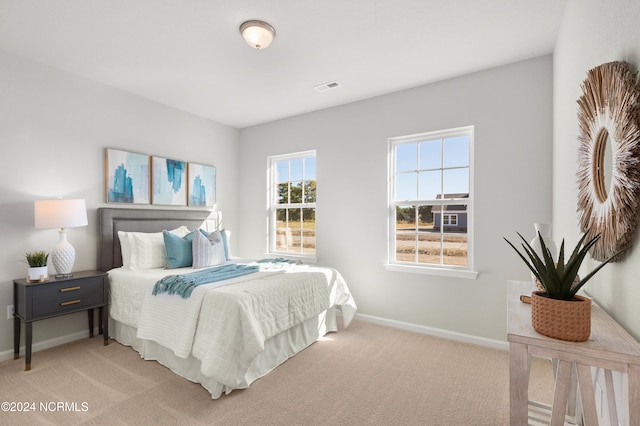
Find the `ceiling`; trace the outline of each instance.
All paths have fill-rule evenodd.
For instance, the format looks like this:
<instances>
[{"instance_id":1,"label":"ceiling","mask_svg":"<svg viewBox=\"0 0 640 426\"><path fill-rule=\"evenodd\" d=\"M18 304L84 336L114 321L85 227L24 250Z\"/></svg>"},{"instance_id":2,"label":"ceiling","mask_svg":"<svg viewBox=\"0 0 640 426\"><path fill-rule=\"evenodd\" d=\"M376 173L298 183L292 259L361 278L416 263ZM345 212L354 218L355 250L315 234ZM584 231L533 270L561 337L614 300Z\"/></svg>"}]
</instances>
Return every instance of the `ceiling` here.
<instances>
[{"instance_id":1,"label":"ceiling","mask_svg":"<svg viewBox=\"0 0 640 426\"><path fill-rule=\"evenodd\" d=\"M175 0L0 0L0 49L236 128L241 128L372 97L472 72L552 53L567 0ZM276 38L266 50L254 50L245 44L238 30L241 23L250 19L262 19L276 28ZM341 87L320 92L313 87L337 80Z\"/></svg>"}]
</instances>

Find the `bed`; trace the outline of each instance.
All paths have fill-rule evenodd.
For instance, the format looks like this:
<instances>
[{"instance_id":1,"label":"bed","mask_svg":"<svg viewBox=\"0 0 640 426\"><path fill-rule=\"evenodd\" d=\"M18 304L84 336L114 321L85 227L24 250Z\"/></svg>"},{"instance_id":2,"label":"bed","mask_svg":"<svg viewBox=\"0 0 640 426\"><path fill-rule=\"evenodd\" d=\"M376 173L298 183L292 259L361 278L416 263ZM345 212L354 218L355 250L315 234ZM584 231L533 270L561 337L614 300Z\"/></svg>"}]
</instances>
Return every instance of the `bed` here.
<instances>
[{"instance_id":1,"label":"bed","mask_svg":"<svg viewBox=\"0 0 640 426\"><path fill-rule=\"evenodd\" d=\"M153 295L156 283L168 275L174 277L196 271L190 267L167 269L163 267L137 268L132 266L128 244L122 245L119 236L128 241L128 235L147 237L169 230L197 231L192 234L221 232L221 213L204 210L184 210L113 208L99 208L99 269L108 273L110 282L110 337L136 350L142 358L159 362L184 378L200 384L216 399L236 389L243 389L329 332L339 331L337 313L341 313L343 328L348 326L356 312L356 305L342 276L335 269L297 264L278 259L256 261L233 258L230 254L231 241L224 239L225 256L232 259L220 267L254 268L251 273L193 287L189 297L159 292Z\"/></svg>"}]
</instances>

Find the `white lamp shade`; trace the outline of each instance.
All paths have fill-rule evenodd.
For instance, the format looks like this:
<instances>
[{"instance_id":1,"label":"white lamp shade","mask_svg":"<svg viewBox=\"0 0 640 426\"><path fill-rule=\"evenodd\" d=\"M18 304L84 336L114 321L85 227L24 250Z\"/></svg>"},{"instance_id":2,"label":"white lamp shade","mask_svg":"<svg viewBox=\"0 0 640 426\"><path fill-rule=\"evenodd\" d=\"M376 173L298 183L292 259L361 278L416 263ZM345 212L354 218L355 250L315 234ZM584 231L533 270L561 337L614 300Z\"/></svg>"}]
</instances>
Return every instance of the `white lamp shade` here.
<instances>
[{"instance_id":1,"label":"white lamp shade","mask_svg":"<svg viewBox=\"0 0 640 426\"><path fill-rule=\"evenodd\" d=\"M36 200L34 204L35 228L40 229L67 228L84 226L88 225L85 201L84 199L73 199L69 200Z\"/></svg>"},{"instance_id":2,"label":"white lamp shade","mask_svg":"<svg viewBox=\"0 0 640 426\"><path fill-rule=\"evenodd\" d=\"M240 31L244 39L248 45L256 49L262 49L268 47L275 37L275 30L272 26L265 22L257 20L251 20L243 23L240 27Z\"/></svg>"}]
</instances>

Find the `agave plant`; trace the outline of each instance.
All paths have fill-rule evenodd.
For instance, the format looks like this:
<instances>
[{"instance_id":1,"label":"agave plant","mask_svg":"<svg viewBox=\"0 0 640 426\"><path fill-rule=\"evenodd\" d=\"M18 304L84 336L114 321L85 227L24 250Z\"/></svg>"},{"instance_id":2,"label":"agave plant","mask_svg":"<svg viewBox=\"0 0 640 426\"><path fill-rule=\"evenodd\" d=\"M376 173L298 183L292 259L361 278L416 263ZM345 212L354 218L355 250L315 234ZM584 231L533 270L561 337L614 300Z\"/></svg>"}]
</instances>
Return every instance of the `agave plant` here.
<instances>
[{"instance_id":1,"label":"agave plant","mask_svg":"<svg viewBox=\"0 0 640 426\"><path fill-rule=\"evenodd\" d=\"M566 263L564 253L564 238L560 248L557 261L553 259L551 254L539 232L538 233L542 250L542 259L519 232L518 235L524 243L522 244L525 254L521 253L510 241L504 238L507 243L515 250L544 288L549 298L561 300L573 300L576 293L603 267L624 250L619 251L602 263L582 279L578 278L578 272L583 261L589 250L600 238L599 234L586 242L587 232L582 236Z\"/></svg>"},{"instance_id":2,"label":"agave plant","mask_svg":"<svg viewBox=\"0 0 640 426\"><path fill-rule=\"evenodd\" d=\"M33 252L25 252L25 256L27 264L31 267L42 267L47 266L47 262L48 260L49 254L43 251L35 251Z\"/></svg>"}]
</instances>

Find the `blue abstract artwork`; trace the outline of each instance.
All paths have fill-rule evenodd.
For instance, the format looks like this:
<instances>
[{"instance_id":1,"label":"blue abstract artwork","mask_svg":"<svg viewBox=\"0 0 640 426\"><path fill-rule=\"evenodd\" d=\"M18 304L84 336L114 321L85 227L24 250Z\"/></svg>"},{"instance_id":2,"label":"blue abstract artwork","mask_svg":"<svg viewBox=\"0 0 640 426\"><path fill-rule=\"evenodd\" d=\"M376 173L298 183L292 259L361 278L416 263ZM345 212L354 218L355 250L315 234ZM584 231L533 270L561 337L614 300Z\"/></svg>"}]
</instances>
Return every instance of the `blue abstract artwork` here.
<instances>
[{"instance_id":1,"label":"blue abstract artwork","mask_svg":"<svg viewBox=\"0 0 640 426\"><path fill-rule=\"evenodd\" d=\"M156 204L180 206L186 206L187 183L186 172L186 162L182 161L158 157L152 157L152 204Z\"/></svg>"},{"instance_id":2,"label":"blue abstract artwork","mask_svg":"<svg viewBox=\"0 0 640 426\"><path fill-rule=\"evenodd\" d=\"M216 201L216 168L212 166L193 163L189 163L188 166L188 206L214 206Z\"/></svg>"},{"instance_id":3,"label":"blue abstract artwork","mask_svg":"<svg viewBox=\"0 0 640 426\"><path fill-rule=\"evenodd\" d=\"M149 204L150 200L149 193L149 157L148 155L113 149L106 149L106 184L107 202L120 203Z\"/></svg>"}]
</instances>

